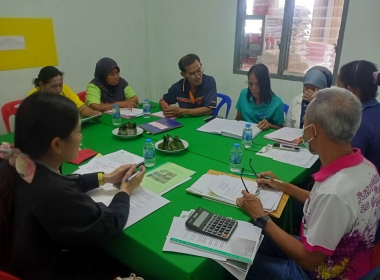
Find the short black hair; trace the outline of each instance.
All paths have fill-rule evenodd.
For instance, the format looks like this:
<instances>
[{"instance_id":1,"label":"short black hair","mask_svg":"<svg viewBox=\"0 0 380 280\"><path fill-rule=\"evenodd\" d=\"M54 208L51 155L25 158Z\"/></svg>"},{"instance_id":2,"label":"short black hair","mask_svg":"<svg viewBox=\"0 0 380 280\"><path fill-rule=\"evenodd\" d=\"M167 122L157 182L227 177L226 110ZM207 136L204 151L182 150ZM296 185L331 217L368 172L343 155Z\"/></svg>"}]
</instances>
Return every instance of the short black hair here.
<instances>
[{"instance_id":1,"label":"short black hair","mask_svg":"<svg viewBox=\"0 0 380 280\"><path fill-rule=\"evenodd\" d=\"M45 84L47 83L53 78L57 76L63 76L64 73L58 70L56 67L52 66L45 66L47 67L43 67L40 71L38 77L33 80L33 84L37 87L39 86L39 82L41 82Z\"/></svg>"},{"instance_id":2,"label":"short black hair","mask_svg":"<svg viewBox=\"0 0 380 280\"><path fill-rule=\"evenodd\" d=\"M182 72L186 72L186 71L185 67L189 66L195 62L195 61L199 61L197 62L201 63L199 56L195 54L188 54L180 59L178 63L179 68L181 71Z\"/></svg>"},{"instance_id":3,"label":"short black hair","mask_svg":"<svg viewBox=\"0 0 380 280\"><path fill-rule=\"evenodd\" d=\"M260 91L260 101L264 103L269 104L272 100L272 94L269 70L266 65L262 64L255 64L255 65L251 67L247 74L248 78L251 74L255 75L259 85ZM253 96L248 86L247 99L248 102Z\"/></svg>"},{"instance_id":4,"label":"short black hair","mask_svg":"<svg viewBox=\"0 0 380 280\"><path fill-rule=\"evenodd\" d=\"M363 103L377 96L378 86L380 83L380 79L378 74L376 81L374 81L374 74L377 70L376 66L372 63L368 61L362 60L353 61L341 67L339 74L339 78L343 83L345 88L348 88L348 86L359 89L361 94L361 102Z\"/></svg>"}]
</instances>

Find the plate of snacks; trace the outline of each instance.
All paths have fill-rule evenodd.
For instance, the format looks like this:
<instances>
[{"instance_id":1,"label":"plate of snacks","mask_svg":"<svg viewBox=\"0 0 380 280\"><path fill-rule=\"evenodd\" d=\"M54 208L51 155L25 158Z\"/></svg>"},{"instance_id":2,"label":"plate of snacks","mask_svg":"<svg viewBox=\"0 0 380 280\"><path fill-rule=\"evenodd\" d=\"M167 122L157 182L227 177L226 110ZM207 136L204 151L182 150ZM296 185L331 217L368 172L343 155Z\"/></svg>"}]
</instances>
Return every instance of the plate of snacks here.
<instances>
[{"instance_id":1,"label":"plate of snacks","mask_svg":"<svg viewBox=\"0 0 380 280\"><path fill-rule=\"evenodd\" d=\"M124 139L128 139L136 137L139 135L141 135L143 133L143 129L139 127L136 126L136 123L128 122L123 124L118 128L114 129L112 132L112 134L116 136Z\"/></svg>"},{"instance_id":2,"label":"plate of snacks","mask_svg":"<svg viewBox=\"0 0 380 280\"><path fill-rule=\"evenodd\" d=\"M161 140L155 143L155 148L160 151L167 153L177 153L182 151L188 148L189 145L187 141L181 139L177 136L174 137L170 135L165 135L167 136L163 136L163 140Z\"/></svg>"}]
</instances>

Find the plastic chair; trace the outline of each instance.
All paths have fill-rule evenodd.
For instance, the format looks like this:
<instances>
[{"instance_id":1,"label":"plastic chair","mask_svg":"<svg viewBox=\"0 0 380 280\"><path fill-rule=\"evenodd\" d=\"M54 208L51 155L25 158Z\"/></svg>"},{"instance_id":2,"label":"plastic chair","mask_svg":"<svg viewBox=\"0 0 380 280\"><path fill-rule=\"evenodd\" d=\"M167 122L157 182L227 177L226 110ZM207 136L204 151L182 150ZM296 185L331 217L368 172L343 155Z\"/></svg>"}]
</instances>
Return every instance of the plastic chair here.
<instances>
[{"instance_id":1,"label":"plastic chair","mask_svg":"<svg viewBox=\"0 0 380 280\"><path fill-rule=\"evenodd\" d=\"M24 100L17 100L15 101L9 102L2 106L1 111L2 116L6 129L8 133L11 133L11 127L10 129L9 119L12 115L16 115L17 109L18 111L18 105Z\"/></svg>"},{"instance_id":2,"label":"plastic chair","mask_svg":"<svg viewBox=\"0 0 380 280\"><path fill-rule=\"evenodd\" d=\"M21 280L21 279L11 275L5 272L1 271L0 272L0 279L3 280Z\"/></svg>"},{"instance_id":3,"label":"plastic chair","mask_svg":"<svg viewBox=\"0 0 380 280\"><path fill-rule=\"evenodd\" d=\"M378 267L374 269L368 273L364 276L359 279L360 280L376 280L380 279L380 266L378 266Z\"/></svg>"},{"instance_id":4,"label":"plastic chair","mask_svg":"<svg viewBox=\"0 0 380 280\"><path fill-rule=\"evenodd\" d=\"M289 109L289 105L288 105L284 103L284 113L287 114Z\"/></svg>"},{"instance_id":5,"label":"plastic chair","mask_svg":"<svg viewBox=\"0 0 380 280\"><path fill-rule=\"evenodd\" d=\"M83 92L80 92L77 94L80 100L84 103L85 103L86 97L86 91L81 91Z\"/></svg>"},{"instance_id":6,"label":"plastic chair","mask_svg":"<svg viewBox=\"0 0 380 280\"><path fill-rule=\"evenodd\" d=\"M226 120L228 117L229 113L232 103L232 102L231 98L227 95L219 93L217 93L217 97L218 97L222 99L221 101L214 110L213 116L218 116L219 111L224 104L228 105L227 106L227 108L225 118Z\"/></svg>"}]
</instances>

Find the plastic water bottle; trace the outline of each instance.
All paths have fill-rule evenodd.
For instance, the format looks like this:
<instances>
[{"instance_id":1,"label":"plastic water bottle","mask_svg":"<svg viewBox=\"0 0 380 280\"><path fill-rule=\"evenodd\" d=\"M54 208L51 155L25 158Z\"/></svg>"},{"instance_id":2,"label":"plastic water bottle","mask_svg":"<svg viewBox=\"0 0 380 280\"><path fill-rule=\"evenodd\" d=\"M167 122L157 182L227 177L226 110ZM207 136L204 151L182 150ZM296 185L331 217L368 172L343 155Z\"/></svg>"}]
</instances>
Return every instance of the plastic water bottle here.
<instances>
[{"instance_id":1,"label":"plastic water bottle","mask_svg":"<svg viewBox=\"0 0 380 280\"><path fill-rule=\"evenodd\" d=\"M246 124L246 126L243 131L242 136L242 146L245 148L251 148L252 144L252 138L253 132L251 126L251 124Z\"/></svg>"},{"instance_id":2,"label":"plastic water bottle","mask_svg":"<svg viewBox=\"0 0 380 280\"><path fill-rule=\"evenodd\" d=\"M120 126L121 124L121 120L120 109L118 105L116 104L114 104L112 111L112 122L114 126Z\"/></svg>"},{"instance_id":3,"label":"plastic water bottle","mask_svg":"<svg viewBox=\"0 0 380 280\"><path fill-rule=\"evenodd\" d=\"M148 99L145 99L144 103L143 104L143 117L146 118L150 118L150 113L151 115L150 108L150 104Z\"/></svg>"},{"instance_id":4,"label":"plastic water bottle","mask_svg":"<svg viewBox=\"0 0 380 280\"><path fill-rule=\"evenodd\" d=\"M230 171L235 173L236 172L241 172L242 166L242 151L240 145L237 143L236 142L233 146L233 147L230 152Z\"/></svg>"},{"instance_id":5,"label":"plastic water bottle","mask_svg":"<svg viewBox=\"0 0 380 280\"><path fill-rule=\"evenodd\" d=\"M155 148L153 144L151 139L146 139L146 141L144 145L143 150L144 163L145 167L153 167L156 163L155 152Z\"/></svg>"}]
</instances>

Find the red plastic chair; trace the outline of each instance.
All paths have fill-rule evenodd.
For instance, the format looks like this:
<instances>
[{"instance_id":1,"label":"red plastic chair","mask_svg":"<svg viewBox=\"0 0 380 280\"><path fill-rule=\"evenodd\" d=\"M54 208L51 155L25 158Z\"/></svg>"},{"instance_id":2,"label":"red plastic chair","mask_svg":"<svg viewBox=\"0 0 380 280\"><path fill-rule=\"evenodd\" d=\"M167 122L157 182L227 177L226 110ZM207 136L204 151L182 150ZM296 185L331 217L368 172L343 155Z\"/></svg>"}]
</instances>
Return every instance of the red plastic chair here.
<instances>
[{"instance_id":1,"label":"red plastic chair","mask_svg":"<svg viewBox=\"0 0 380 280\"><path fill-rule=\"evenodd\" d=\"M3 280L21 280L21 279L11 275L2 271L0 271L0 279Z\"/></svg>"},{"instance_id":2,"label":"red plastic chair","mask_svg":"<svg viewBox=\"0 0 380 280\"><path fill-rule=\"evenodd\" d=\"M17 100L5 104L1 109L1 112L2 116L6 129L8 133L11 133L11 129L10 127L9 120L10 116L15 115L18 109L18 105L24 100Z\"/></svg>"},{"instance_id":3,"label":"red plastic chair","mask_svg":"<svg viewBox=\"0 0 380 280\"><path fill-rule=\"evenodd\" d=\"M80 100L84 103L85 103L86 97L86 91L83 91L77 94Z\"/></svg>"}]
</instances>

